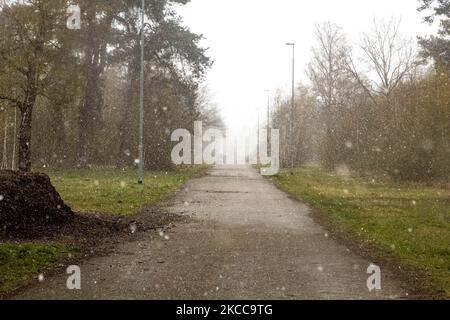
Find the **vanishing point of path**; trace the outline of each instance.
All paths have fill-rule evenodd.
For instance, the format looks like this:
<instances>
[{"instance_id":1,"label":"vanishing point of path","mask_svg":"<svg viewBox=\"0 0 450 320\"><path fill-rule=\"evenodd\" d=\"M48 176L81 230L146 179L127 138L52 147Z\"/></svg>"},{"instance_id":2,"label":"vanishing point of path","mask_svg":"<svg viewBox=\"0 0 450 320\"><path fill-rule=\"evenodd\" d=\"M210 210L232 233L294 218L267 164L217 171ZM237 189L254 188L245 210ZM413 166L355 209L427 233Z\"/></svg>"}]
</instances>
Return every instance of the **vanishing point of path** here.
<instances>
[{"instance_id":1,"label":"vanishing point of path","mask_svg":"<svg viewBox=\"0 0 450 320\"><path fill-rule=\"evenodd\" d=\"M188 217L187 222L178 224L163 236L154 231L139 235L136 240L118 245L114 253L108 256L90 259L81 265L82 290L74 292L66 289L66 275L61 275L47 280L16 298L23 299L244 299L385 299L405 297L406 293L388 271L382 270L382 291L370 293L366 285L368 276L366 272L370 263L334 240L326 236L326 231L311 218L308 207L291 199L249 167L216 167L205 177L190 181L166 208L168 212L180 214Z\"/></svg>"}]
</instances>

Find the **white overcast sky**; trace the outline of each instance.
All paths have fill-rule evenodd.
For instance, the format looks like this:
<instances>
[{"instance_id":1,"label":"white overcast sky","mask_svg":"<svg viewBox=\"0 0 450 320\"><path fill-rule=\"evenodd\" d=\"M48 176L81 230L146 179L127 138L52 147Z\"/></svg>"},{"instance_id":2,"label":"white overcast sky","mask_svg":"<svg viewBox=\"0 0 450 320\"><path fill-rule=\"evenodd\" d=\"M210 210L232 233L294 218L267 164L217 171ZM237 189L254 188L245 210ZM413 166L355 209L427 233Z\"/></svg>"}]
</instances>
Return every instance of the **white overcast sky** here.
<instances>
[{"instance_id":1,"label":"white overcast sky","mask_svg":"<svg viewBox=\"0 0 450 320\"><path fill-rule=\"evenodd\" d=\"M412 37L433 33L433 28L422 22L423 14L416 11L419 4L418 0L232 0L192 0L188 5L178 9L186 24L193 32L203 34L205 39L201 44L209 49L208 53L215 61L213 68L209 71L206 82L210 88L228 126L236 129L255 125L258 107L261 107L261 117L266 104L265 88L274 92L278 89L289 89L291 81L291 50L284 44L288 42L296 42L296 82L305 81L305 68L311 56L311 48L314 44L314 25L330 20L342 27L346 33L350 44L356 45L362 32L371 30L374 19L387 19L394 17L402 19L402 30L404 35Z\"/></svg>"}]
</instances>

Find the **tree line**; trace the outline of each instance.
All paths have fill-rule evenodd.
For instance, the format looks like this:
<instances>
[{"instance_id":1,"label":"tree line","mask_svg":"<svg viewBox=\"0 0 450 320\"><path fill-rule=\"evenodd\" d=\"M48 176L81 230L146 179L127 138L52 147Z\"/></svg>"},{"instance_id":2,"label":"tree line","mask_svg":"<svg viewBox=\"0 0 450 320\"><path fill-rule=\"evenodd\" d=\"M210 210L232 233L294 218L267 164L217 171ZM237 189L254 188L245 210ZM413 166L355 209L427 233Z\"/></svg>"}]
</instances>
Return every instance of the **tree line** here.
<instances>
[{"instance_id":1,"label":"tree line","mask_svg":"<svg viewBox=\"0 0 450 320\"><path fill-rule=\"evenodd\" d=\"M308 85L299 85L296 91L295 120L294 133L290 129L290 99L281 95L277 97L273 114L274 127L280 129L285 143L281 151L283 164L289 165L292 156L296 165L314 162L319 163L325 168L344 174L352 170L382 174L401 180L420 181L430 179L450 179L450 40L450 1L424 0L419 10L432 13L424 19L429 22L439 19L441 28L438 35L418 39L419 50L416 50L416 43L400 34L400 21L394 18L387 21L375 21L371 32L363 34L357 47L353 48L348 44L344 31L338 26L330 22L317 25L315 34L317 43L313 50L313 57L307 68ZM289 151L291 135L293 139L294 153Z\"/></svg>"},{"instance_id":2,"label":"tree line","mask_svg":"<svg viewBox=\"0 0 450 320\"><path fill-rule=\"evenodd\" d=\"M202 85L202 80L212 61L200 44L202 36L191 32L176 13L175 6L186 5L190 0L146 0L145 16L146 20L145 28L141 31L141 0L79 0L75 1L55 0L6 1L0 1L0 120L7 125L2 133L4 145L1 152L6 166L14 169L14 159L17 159L17 168L28 172L32 167L63 166L74 166L85 168L97 165L110 165L122 168L133 165L137 156L138 143L140 54L140 34L144 31L145 53L144 59L145 77L145 167L153 169L170 168L170 133L177 128L191 129L195 120L202 120L213 125L223 125L215 107L210 104L207 91ZM81 28L77 30L67 28L67 8L72 4L77 4L81 10Z\"/></svg>"}]
</instances>

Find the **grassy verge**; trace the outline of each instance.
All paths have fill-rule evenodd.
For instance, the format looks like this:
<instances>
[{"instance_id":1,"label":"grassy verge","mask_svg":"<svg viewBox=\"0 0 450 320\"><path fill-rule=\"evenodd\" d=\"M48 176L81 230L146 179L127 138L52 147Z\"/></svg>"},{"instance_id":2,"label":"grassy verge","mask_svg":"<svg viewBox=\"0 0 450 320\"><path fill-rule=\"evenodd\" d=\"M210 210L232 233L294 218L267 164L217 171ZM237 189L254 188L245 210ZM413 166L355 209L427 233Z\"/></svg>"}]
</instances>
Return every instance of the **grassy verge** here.
<instances>
[{"instance_id":1,"label":"grassy verge","mask_svg":"<svg viewBox=\"0 0 450 320\"><path fill-rule=\"evenodd\" d=\"M160 200L176 191L185 183L187 179L202 175L209 167L201 166L196 167L181 169L171 172L146 172L143 186L136 183L136 172L132 170L123 171L111 169L73 170L54 171L47 173L50 175L52 183L66 203L76 212L109 213L116 215L126 215L133 214L140 210L143 206L154 203Z\"/></svg>"},{"instance_id":2,"label":"grassy verge","mask_svg":"<svg viewBox=\"0 0 450 320\"><path fill-rule=\"evenodd\" d=\"M283 171L277 176L272 178L273 182L283 190L308 203L313 207L317 209L321 219L330 227L342 229L359 241L379 250L384 256L394 260L404 267L417 270L432 282L433 287L442 292L445 297L450 298L450 190L418 184L398 184L390 182L379 182L372 179L329 174L314 168L296 169L292 176L289 171Z\"/></svg>"},{"instance_id":3,"label":"grassy verge","mask_svg":"<svg viewBox=\"0 0 450 320\"><path fill-rule=\"evenodd\" d=\"M64 260L71 253L76 253L77 249L69 248L63 245L33 244L14 244L2 243L0 246L0 294L16 289L20 285L24 283L33 276L36 276L47 268Z\"/></svg>"}]
</instances>

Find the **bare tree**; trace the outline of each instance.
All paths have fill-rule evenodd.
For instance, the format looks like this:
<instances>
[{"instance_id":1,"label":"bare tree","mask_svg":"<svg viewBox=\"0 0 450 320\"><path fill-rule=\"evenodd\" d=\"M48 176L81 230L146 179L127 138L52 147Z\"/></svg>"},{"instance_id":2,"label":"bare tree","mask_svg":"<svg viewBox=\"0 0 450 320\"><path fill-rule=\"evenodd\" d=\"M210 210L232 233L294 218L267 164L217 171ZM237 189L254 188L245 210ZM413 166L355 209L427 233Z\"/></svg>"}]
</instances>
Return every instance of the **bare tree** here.
<instances>
[{"instance_id":1,"label":"bare tree","mask_svg":"<svg viewBox=\"0 0 450 320\"><path fill-rule=\"evenodd\" d=\"M369 68L369 74L375 76L375 79L368 78L364 78L357 69L352 58L349 55L347 62L348 70L355 78L375 103L374 95L380 94L384 96L388 99L401 82L413 69L415 65L415 52L413 48L412 40L402 36L399 31L401 20L392 18L388 21L374 21L374 27L372 32L363 34L360 47L364 55L364 61Z\"/></svg>"},{"instance_id":2,"label":"bare tree","mask_svg":"<svg viewBox=\"0 0 450 320\"><path fill-rule=\"evenodd\" d=\"M4 128L4 132L3 147L3 151L2 153L3 155L0 169L3 170L9 169L8 168L7 147L8 121L8 117L5 111Z\"/></svg>"},{"instance_id":3,"label":"bare tree","mask_svg":"<svg viewBox=\"0 0 450 320\"><path fill-rule=\"evenodd\" d=\"M322 118L325 125L325 134L322 151L322 159L324 166L328 169L333 169L336 163L336 148L339 147L336 140L335 132L336 123L335 118L341 114L338 110L344 106L346 97L345 88L350 83L348 73L346 70L346 61L350 50L347 44L345 35L340 27L330 22L316 26L316 36L317 46L313 48L313 58L308 69L308 76L312 83L312 87L322 111Z\"/></svg>"},{"instance_id":4,"label":"bare tree","mask_svg":"<svg viewBox=\"0 0 450 320\"><path fill-rule=\"evenodd\" d=\"M213 96L211 92L209 87L203 84L198 90L197 97L196 101L198 109L200 113L200 120L202 120L207 127L212 127L224 130L225 129L225 125L221 116L219 108L213 99Z\"/></svg>"},{"instance_id":5,"label":"bare tree","mask_svg":"<svg viewBox=\"0 0 450 320\"><path fill-rule=\"evenodd\" d=\"M13 148L12 153L11 168L12 170L16 170L16 150L17 132L17 108L14 108L14 121L13 125L14 129L13 140Z\"/></svg>"},{"instance_id":6,"label":"bare tree","mask_svg":"<svg viewBox=\"0 0 450 320\"><path fill-rule=\"evenodd\" d=\"M314 57L308 68L308 76L312 82L317 95L320 97L326 109L331 110L337 103L337 97L336 92L340 82L345 75L345 62L349 50L347 45L345 36L341 28L330 22L321 25L317 25L315 34L318 46L313 48Z\"/></svg>"}]
</instances>

